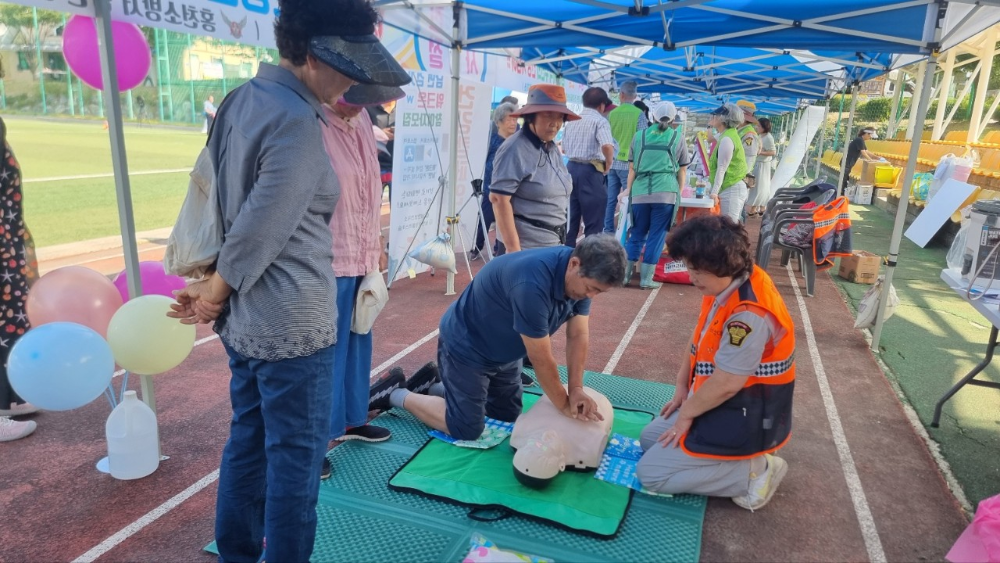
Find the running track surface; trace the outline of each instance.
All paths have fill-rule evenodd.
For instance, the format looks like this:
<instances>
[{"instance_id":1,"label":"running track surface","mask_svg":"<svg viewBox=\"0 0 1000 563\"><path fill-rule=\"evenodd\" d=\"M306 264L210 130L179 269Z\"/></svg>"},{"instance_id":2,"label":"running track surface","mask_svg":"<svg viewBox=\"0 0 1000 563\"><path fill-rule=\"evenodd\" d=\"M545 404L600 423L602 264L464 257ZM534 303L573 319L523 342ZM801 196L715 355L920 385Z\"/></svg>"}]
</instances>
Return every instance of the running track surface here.
<instances>
[{"instance_id":1,"label":"running track surface","mask_svg":"<svg viewBox=\"0 0 1000 563\"><path fill-rule=\"evenodd\" d=\"M797 296L788 272L774 257L770 271L796 323L798 373L792 439L782 453L791 470L770 505L755 513L745 512L727 499L711 499L706 517L702 555L703 561L780 561L941 560L967 522L921 438L911 426L898 399L878 367L829 275L819 275L815 297ZM218 339L199 345L179 368L154 378L163 454L170 456L153 475L135 482L117 481L96 471L93 464L105 454L104 424L110 408L103 398L75 411L37 414L38 430L30 438L0 445L4 468L0 512L6 516L0 531L0 561L105 561L213 561L202 549L212 538L217 469L229 419L227 360ZM654 294L634 288L616 289L595 299L592 310L590 350L586 368L633 378L673 383L696 320L701 296L691 287L665 285ZM397 282L390 292L390 303L376 322L373 367L409 349L396 363L410 373L435 357L436 338L428 338L453 298L443 295L445 276L422 275ZM555 337L556 359L564 361L563 333ZM468 284L468 274L457 275L458 291ZM213 336L208 327L199 327L199 338ZM364 534L365 530L341 530L345 534ZM335 467L334 471L355 471L359 468Z\"/></svg>"}]
</instances>

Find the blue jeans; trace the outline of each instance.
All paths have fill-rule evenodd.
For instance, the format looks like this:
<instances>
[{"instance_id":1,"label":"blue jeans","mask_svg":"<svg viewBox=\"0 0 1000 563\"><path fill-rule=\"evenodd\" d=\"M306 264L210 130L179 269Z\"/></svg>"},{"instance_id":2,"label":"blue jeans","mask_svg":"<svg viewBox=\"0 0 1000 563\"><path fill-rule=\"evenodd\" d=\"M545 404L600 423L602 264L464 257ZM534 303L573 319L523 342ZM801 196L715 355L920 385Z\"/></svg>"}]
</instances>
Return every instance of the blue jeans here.
<instances>
[{"instance_id":1,"label":"blue jeans","mask_svg":"<svg viewBox=\"0 0 1000 563\"><path fill-rule=\"evenodd\" d=\"M604 222L604 233L615 233L615 210L620 192L627 187L628 170L617 170L613 168L607 175L607 204Z\"/></svg>"},{"instance_id":2,"label":"blue jeans","mask_svg":"<svg viewBox=\"0 0 1000 563\"><path fill-rule=\"evenodd\" d=\"M328 347L308 356L270 362L243 357L227 345L232 375L230 390L233 411L230 434L222 455L217 500L215 533L221 562L255 562L261 559L263 538L267 537L267 549L263 556L268 561L308 561L313 550L317 520L316 510L322 460L327 450L330 421L334 359L334 346Z\"/></svg>"},{"instance_id":3,"label":"blue jeans","mask_svg":"<svg viewBox=\"0 0 1000 563\"><path fill-rule=\"evenodd\" d=\"M566 239L566 246L575 247L582 221L584 225L584 236L599 234L603 231L603 223L606 198L605 176L595 168L592 164L570 161L567 168L572 178L572 191L570 197L570 211Z\"/></svg>"},{"instance_id":4,"label":"blue jeans","mask_svg":"<svg viewBox=\"0 0 1000 563\"><path fill-rule=\"evenodd\" d=\"M337 328L338 341L335 345L335 361L332 375L333 386L332 412L329 439L336 439L343 435L346 429L366 424L368 419L373 333L362 335L351 332L351 326L357 295L363 276L353 277L337 277L337 309L338 313Z\"/></svg>"},{"instance_id":5,"label":"blue jeans","mask_svg":"<svg viewBox=\"0 0 1000 563\"><path fill-rule=\"evenodd\" d=\"M626 246L628 260L633 262L638 261L641 252L644 264L657 264L663 251L666 237L673 216L674 204L632 204L631 211L633 220Z\"/></svg>"}]
</instances>

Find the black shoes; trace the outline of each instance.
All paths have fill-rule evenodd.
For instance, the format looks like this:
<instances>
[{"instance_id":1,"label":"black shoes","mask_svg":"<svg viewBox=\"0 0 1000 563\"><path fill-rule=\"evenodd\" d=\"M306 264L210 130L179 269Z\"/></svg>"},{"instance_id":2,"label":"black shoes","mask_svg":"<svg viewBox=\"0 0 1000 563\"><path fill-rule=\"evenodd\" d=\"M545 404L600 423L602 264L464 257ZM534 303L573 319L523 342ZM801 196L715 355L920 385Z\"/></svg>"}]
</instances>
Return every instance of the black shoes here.
<instances>
[{"instance_id":1,"label":"black shoes","mask_svg":"<svg viewBox=\"0 0 1000 563\"><path fill-rule=\"evenodd\" d=\"M406 383L406 379L403 370L398 367L390 369L388 376L380 380L373 385L370 390L369 410L380 411L390 410L391 406L389 399L391 393L396 389L403 387Z\"/></svg>"},{"instance_id":2,"label":"black shoes","mask_svg":"<svg viewBox=\"0 0 1000 563\"><path fill-rule=\"evenodd\" d=\"M413 393L426 394L432 385L440 380L438 365L434 362L429 362L422 367L409 378L406 382L406 388Z\"/></svg>"}]
</instances>

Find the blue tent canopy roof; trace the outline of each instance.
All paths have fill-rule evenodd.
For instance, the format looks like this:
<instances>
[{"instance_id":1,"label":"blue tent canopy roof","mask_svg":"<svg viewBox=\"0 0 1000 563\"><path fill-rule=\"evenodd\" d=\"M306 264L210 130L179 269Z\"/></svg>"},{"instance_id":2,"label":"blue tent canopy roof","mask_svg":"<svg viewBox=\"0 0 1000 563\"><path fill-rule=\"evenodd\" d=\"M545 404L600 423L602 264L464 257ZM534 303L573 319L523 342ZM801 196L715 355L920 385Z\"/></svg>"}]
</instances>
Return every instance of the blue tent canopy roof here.
<instances>
[{"instance_id":1,"label":"blue tent canopy roof","mask_svg":"<svg viewBox=\"0 0 1000 563\"><path fill-rule=\"evenodd\" d=\"M773 98L820 98L842 88L848 82L865 81L959 43L1000 22L1000 5L976 0L784 0L466 0L459 3L448 0L377 0L387 23L414 32L427 39L471 49L521 49L522 59L545 67L570 80L587 83L634 78L647 92L717 96L749 94ZM459 19L458 37L453 37L454 13Z\"/></svg>"}]
</instances>

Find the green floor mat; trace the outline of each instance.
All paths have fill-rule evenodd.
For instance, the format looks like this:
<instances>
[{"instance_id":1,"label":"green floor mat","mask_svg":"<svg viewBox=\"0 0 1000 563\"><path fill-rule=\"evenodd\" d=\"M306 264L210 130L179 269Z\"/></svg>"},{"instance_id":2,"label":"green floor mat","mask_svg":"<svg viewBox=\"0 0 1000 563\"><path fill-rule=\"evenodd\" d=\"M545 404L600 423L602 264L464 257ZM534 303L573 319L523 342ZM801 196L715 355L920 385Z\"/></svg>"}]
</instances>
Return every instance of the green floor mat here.
<instances>
[{"instance_id":1,"label":"green floor mat","mask_svg":"<svg viewBox=\"0 0 1000 563\"><path fill-rule=\"evenodd\" d=\"M569 529L606 537L615 536L627 511L632 490L594 479L593 472L566 471L542 491L526 488L517 481L511 468L514 454L508 440L493 448L485 450L461 448L432 439L414 455L389 482L392 488L482 507L505 507L500 513L515 512L560 525ZM643 428L654 416L649 413L635 410L615 409L613 431L637 439ZM523 404L526 411L538 400L539 395L525 393Z\"/></svg>"},{"instance_id":2,"label":"green floor mat","mask_svg":"<svg viewBox=\"0 0 1000 563\"><path fill-rule=\"evenodd\" d=\"M319 519L313 561L322 562L390 561L460 562L469 549L471 534L480 533L502 548L544 556L561 563L614 561L627 562L698 561L707 498L689 495L662 498L635 494L618 534L612 539L598 539L516 515L496 522L479 522L468 518L468 507L388 489L388 480L428 441L427 428L406 412L395 409L377 418L373 423L392 429L393 439L376 445L350 442L335 448L329 455L335 469L331 478L322 484L317 512ZM673 386L589 372L585 374L585 384L605 394L614 406L656 412L673 394Z\"/></svg>"}]
</instances>

